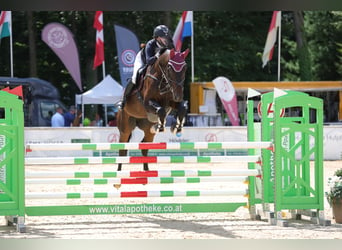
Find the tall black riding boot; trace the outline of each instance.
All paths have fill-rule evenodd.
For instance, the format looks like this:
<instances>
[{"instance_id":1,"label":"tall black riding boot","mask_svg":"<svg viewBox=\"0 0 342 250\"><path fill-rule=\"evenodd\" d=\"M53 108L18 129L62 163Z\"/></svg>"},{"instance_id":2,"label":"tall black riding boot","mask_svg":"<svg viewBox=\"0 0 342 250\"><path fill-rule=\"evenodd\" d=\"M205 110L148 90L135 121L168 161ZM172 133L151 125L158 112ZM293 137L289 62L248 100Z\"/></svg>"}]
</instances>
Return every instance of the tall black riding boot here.
<instances>
[{"instance_id":1,"label":"tall black riding boot","mask_svg":"<svg viewBox=\"0 0 342 250\"><path fill-rule=\"evenodd\" d=\"M133 82L131 80L127 85L124 91L123 98L121 106L121 108L124 108L124 106L126 102L127 97L131 92L134 86Z\"/></svg>"}]
</instances>

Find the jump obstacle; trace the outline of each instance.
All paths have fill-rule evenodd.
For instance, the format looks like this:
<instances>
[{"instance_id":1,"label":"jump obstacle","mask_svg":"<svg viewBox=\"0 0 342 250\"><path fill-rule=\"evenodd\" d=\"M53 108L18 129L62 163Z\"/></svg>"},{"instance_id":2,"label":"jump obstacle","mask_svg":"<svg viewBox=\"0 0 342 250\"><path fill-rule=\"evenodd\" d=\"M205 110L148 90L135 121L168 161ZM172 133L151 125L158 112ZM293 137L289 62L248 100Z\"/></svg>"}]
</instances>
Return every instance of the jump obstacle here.
<instances>
[{"instance_id":1,"label":"jump obstacle","mask_svg":"<svg viewBox=\"0 0 342 250\"><path fill-rule=\"evenodd\" d=\"M251 90L247 101L248 113L248 142L204 142L182 143L97 143L33 144L24 146L24 135L22 101L7 93L0 91L0 109L4 115L0 116L0 214L14 219L18 232L25 231L25 216L70 215L83 215L102 214L168 213L223 212L233 212L242 207L248 207L251 219L257 219L266 216L270 223L286 225L283 215L283 210L288 210L299 219L301 215L309 215L319 224L328 225L329 221L324 220L323 183L323 156L322 139L323 127L323 109L322 100L299 92L277 90L260 96ZM248 149L248 156L213 156L123 157L76 157L46 158L30 158L28 153L38 150L119 150L122 149L135 150L142 149ZM186 168L186 163L195 163L201 166L209 163L248 162L248 169L230 169L130 171L47 172L25 172L24 166L31 164L113 164L120 163L134 164L146 162L160 164L179 163ZM62 193L25 193L25 185L46 185L50 184L72 186L91 185L95 187L105 185L164 184L184 184L219 182L225 183L233 181L243 182L248 185L248 189L234 190L186 190L122 191L113 189L109 192L94 192L74 191ZM136 199L153 197L167 198L174 197L189 197L214 196L227 197L232 195L246 196L247 202L178 203L150 203L136 204ZM106 204L31 206L24 204L31 199L78 199L112 199ZM259 101L258 109L261 116L261 123L254 122L254 106ZM128 203L116 205L115 201L121 198L135 199L135 204ZM162 208L180 206L179 210L166 210Z\"/></svg>"}]
</instances>

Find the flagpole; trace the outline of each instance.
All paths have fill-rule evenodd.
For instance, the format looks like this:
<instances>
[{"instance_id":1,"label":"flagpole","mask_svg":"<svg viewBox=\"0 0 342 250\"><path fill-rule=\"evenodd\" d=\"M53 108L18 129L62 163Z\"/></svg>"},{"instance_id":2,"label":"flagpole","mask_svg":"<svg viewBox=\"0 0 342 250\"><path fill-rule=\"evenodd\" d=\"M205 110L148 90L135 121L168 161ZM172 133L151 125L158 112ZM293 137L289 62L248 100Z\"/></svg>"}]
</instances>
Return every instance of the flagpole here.
<instances>
[{"instance_id":1,"label":"flagpole","mask_svg":"<svg viewBox=\"0 0 342 250\"><path fill-rule=\"evenodd\" d=\"M278 35L278 81L280 81L280 64L281 48L281 10L280 13L280 18L279 22Z\"/></svg>"},{"instance_id":2,"label":"flagpole","mask_svg":"<svg viewBox=\"0 0 342 250\"><path fill-rule=\"evenodd\" d=\"M104 79L106 74L105 73L105 61L103 61L102 65L103 79Z\"/></svg>"},{"instance_id":3,"label":"flagpole","mask_svg":"<svg viewBox=\"0 0 342 250\"><path fill-rule=\"evenodd\" d=\"M104 59L102 65L103 79L104 79L106 74L105 69L105 61ZM104 42L104 26L102 30L103 34L103 44ZM103 21L104 17L103 16L103 12L102 15L102 24L103 26ZM103 49L103 55L104 53L104 47ZM105 59L105 56L104 57Z\"/></svg>"},{"instance_id":4,"label":"flagpole","mask_svg":"<svg viewBox=\"0 0 342 250\"><path fill-rule=\"evenodd\" d=\"M104 126L106 127L108 123L107 110L107 104L105 104L105 109L104 107L105 113L105 122ZM106 72L105 71L105 55L104 58L102 65L103 79L105 79ZM103 44L104 42L104 27L102 31L103 33ZM103 50L103 54L105 53L104 51L104 47Z\"/></svg>"},{"instance_id":5,"label":"flagpole","mask_svg":"<svg viewBox=\"0 0 342 250\"><path fill-rule=\"evenodd\" d=\"M13 52L12 37L12 32L11 30L10 39L10 56L11 72L11 76L12 78L14 74L13 73Z\"/></svg>"},{"instance_id":6,"label":"flagpole","mask_svg":"<svg viewBox=\"0 0 342 250\"><path fill-rule=\"evenodd\" d=\"M192 82L194 82L194 39L193 24L193 18L192 16L191 29L191 66L192 66L191 70Z\"/></svg>"},{"instance_id":7,"label":"flagpole","mask_svg":"<svg viewBox=\"0 0 342 250\"><path fill-rule=\"evenodd\" d=\"M10 10L9 14L10 12L10 21L9 28L10 32L9 30L10 34L10 61L11 73L11 77L13 77L13 51L12 36L12 17L11 13L12 14Z\"/></svg>"}]
</instances>

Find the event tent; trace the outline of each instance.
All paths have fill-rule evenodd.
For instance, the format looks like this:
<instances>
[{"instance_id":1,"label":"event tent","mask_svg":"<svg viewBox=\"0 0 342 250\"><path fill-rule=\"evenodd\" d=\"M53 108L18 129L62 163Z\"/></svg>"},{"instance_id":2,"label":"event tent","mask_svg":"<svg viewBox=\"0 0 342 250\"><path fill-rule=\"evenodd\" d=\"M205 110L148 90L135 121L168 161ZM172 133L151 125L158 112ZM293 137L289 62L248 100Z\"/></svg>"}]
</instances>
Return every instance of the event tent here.
<instances>
[{"instance_id":1,"label":"event tent","mask_svg":"<svg viewBox=\"0 0 342 250\"><path fill-rule=\"evenodd\" d=\"M76 95L76 104L114 104L120 101L122 96L123 91L123 87L117 82L109 75L107 75L104 79L91 89L82 94L78 95Z\"/></svg>"},{"instance_id":2,"label":"event tent","mask_svg":"<svg viewBox=\"0 0 342 250\"><path fill-rule=\"evenodd\" d=\"M121 100L123 92L123 87L108 74L104 79L91 89L82 94L75 96L76 105L82 105L82 121L84 118L84 104L96 104L113 105L117 103ZM106 113L105 118L107 125L107 109L105 109Z\"/></svg>"}]
</instances>

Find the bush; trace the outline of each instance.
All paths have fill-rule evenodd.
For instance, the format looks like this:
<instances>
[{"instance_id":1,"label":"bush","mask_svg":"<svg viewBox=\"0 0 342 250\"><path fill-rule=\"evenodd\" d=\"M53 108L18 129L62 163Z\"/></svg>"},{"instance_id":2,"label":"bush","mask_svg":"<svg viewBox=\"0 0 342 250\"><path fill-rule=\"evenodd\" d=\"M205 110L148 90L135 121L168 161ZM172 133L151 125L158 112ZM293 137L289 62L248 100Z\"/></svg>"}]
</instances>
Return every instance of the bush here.
<instances>
[{"instance_id":1,"label":"bush","mask_svg":"<svg viewBox=\"0 0 342 250\"><path fill-rule=\"evenodd\" d=\"M338 169L334 174L334 176L329 178L328 179L328 183L330 190L327 192L326 193L327 199L330 205L331 205L334 203L338 203L342 202L342 169Z\"/></svg>"}]
</instances>

